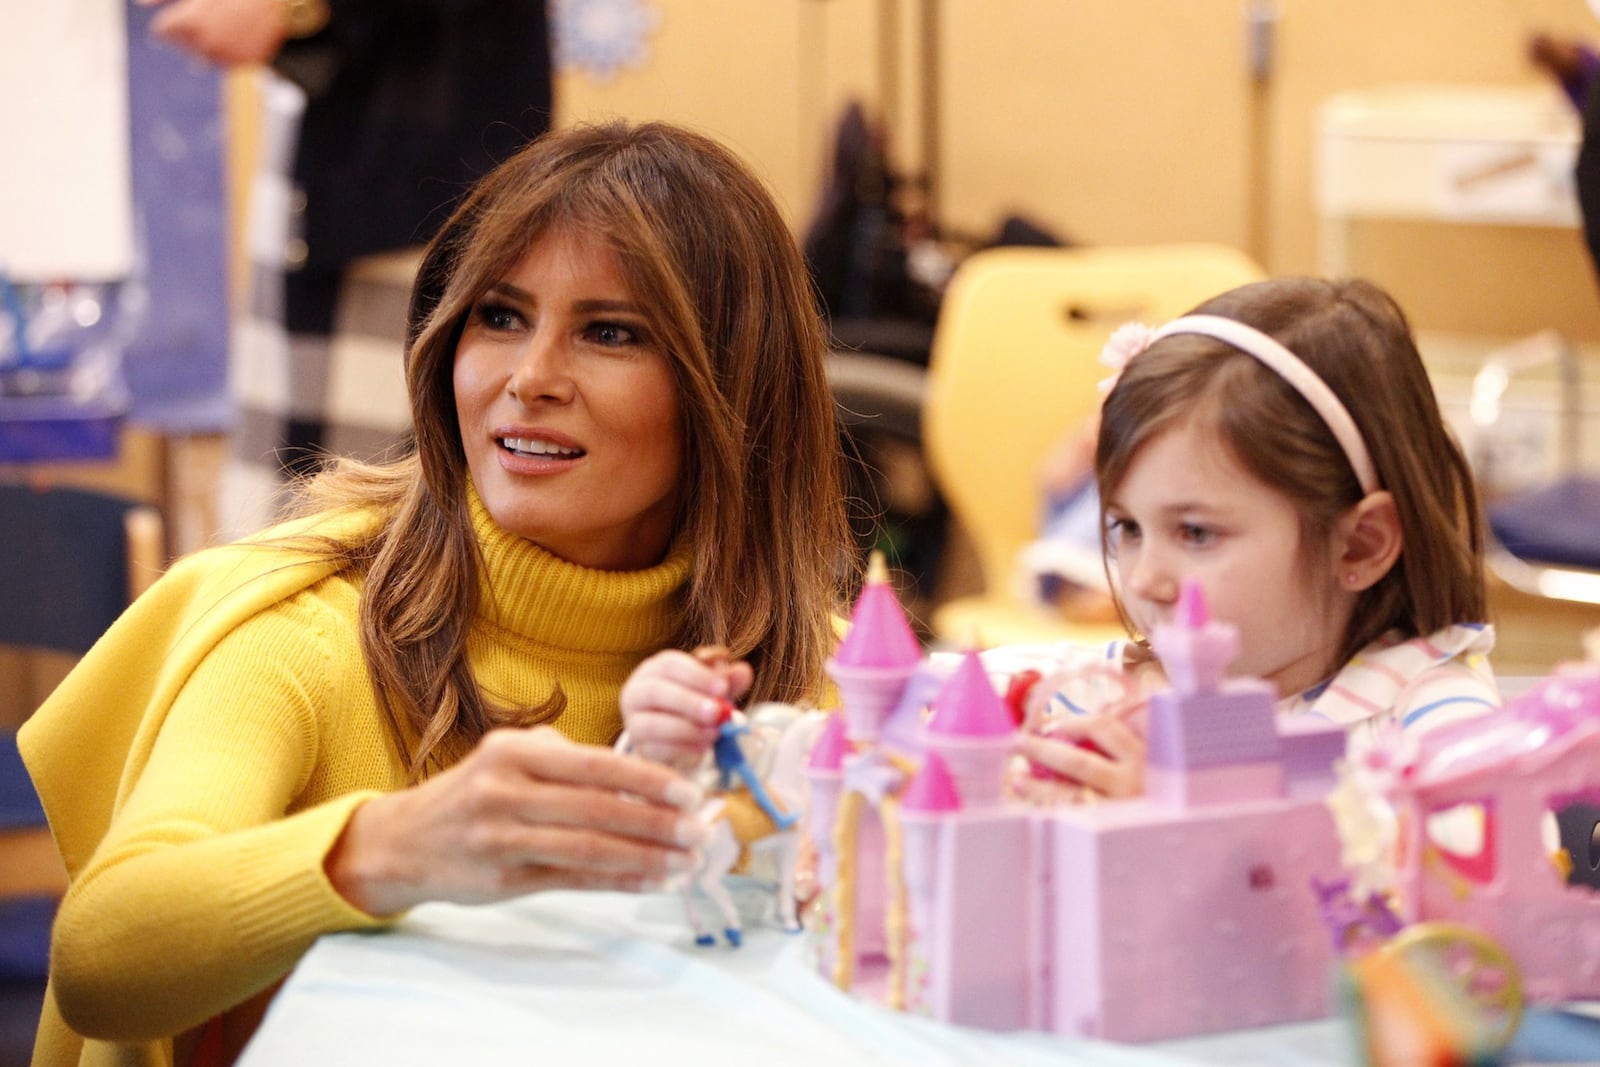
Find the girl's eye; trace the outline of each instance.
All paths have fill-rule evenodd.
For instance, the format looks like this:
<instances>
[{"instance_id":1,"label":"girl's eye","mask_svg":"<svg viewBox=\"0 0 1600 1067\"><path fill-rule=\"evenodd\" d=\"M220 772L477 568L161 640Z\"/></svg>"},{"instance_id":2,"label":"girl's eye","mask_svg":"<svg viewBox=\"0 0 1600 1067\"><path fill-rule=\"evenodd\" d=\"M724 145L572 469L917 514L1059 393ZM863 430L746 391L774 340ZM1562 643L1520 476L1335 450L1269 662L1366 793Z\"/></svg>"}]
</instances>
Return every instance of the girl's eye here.
<instances>
[{"instance_id":1,"label":"girl's eye","mask_svg":"<svg viewBox=\"0 0 1600 1067\"><path fill-rule=\"evenodd\" d=\"M1194 524L1183 524L1180 528L1180 536L1184 542L1200 547L1213 543L1216 539L1215 531L1207 527Z\"/></svg>"},{"instance_id":2,"label":"girl's eye","mask_svg":"<svg viewBox=\"0 0 1600 1067\"><path fill-rule=\"evenodd\" d=\"M522 316L515 310L503 304L486 300L475 307L474 316L480 324L491 331L502 332L516 329L523 324Z\"/></svg>"},{"instance_id":3,"label":"girl's eye","mask_svg":"<svg viewBox=\"0 0 1600 1067\"><path fill-rule=\"evenodd\" d=\"M1119 546L1126 543L1133 543L1138 541L1141 531L1139 524L1133 520L1125 518L1112 518L1108 520L1107 533L1107 543L1113 551Z\"/></svg>"}]
</instances>

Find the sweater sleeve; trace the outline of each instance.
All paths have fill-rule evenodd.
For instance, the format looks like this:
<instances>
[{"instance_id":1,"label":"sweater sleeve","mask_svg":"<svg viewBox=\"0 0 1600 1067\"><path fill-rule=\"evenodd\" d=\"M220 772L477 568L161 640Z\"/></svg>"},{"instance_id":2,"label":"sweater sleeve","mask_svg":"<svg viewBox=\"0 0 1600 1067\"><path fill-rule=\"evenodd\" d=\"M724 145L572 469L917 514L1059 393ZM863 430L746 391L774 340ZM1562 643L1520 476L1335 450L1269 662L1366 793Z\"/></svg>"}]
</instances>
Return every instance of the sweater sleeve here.
<instances>
[{"instance_id":1,"label":"sweater sleeve","mask_svg":"<svg viewBox=\"0 0 1600 1067\"><path fill-rule=\"evenodd\" d=\"M122 804L106 837L63 902L53 938L53 984L66 1022L85 1036L124 1042L170 1036L224 1011L283 977L320 933L378 924L340 897L326 878L322 862L357 806L375 790L349 789L307 805L307 784L324 778L318 721L331 692L327 622L303 604L254 617L223 639L199 665L169 710L146 767Z\"/></svg>"}]
</instances>

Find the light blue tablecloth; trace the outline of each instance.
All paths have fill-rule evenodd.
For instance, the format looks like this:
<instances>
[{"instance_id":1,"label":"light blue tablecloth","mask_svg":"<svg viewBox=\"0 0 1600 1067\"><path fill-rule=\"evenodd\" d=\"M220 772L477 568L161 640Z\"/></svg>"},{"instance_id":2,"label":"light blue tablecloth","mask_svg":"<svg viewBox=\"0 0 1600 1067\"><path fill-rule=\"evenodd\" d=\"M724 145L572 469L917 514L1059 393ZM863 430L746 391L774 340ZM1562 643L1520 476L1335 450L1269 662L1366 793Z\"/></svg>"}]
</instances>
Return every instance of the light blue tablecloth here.
<instances>
[{"instance_id":1,"label":"light blue tablecloth","mask_svg":"<svg viewBox=\"0 0 1600 1067\"><path fill-rule=\"evenodd\" d=\"M807 967L803 937L752 924L741 949L694 947L677 897L552 893L491 907L425 906L391 930L373 934L341 934L322 938L291 975L241 1062L243 1066L466 1064L476 1065L625 1064L635 1067L684 1063L697 1067L874 1064L1091 1065L1095 1067L1191 1067L1195 1065L1326 1067L1351 1063L1344 1026L1333 1020L1144 1046L1124 1046L1037 1033L997 1033L947 1026L894 1012L838 991Z\"/></svg>"}]
</instances>

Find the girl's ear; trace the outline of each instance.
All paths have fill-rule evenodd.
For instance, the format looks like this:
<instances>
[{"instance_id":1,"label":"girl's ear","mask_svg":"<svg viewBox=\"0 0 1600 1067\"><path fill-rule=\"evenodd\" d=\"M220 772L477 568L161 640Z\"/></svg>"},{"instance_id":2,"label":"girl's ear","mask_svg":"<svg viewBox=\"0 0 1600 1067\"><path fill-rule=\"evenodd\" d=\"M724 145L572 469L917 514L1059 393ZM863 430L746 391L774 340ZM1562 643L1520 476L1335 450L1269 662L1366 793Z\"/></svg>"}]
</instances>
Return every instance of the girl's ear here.
<instances>
[{"instance_id":1,"label":"girl's ear","mask_svg":"<svg viewBox=\"0 0 1600 1067\"><path fill-rule=\"evenodd\" d=\"M1336 582L1347 592L1361 592L1376 584L1393 567L1403 548L1403 533L1394 499L1388 491L1376 491L1369 494L1349 510L1337 525L1334 557L1337 564Z\"/></svg>"}]
</instances>

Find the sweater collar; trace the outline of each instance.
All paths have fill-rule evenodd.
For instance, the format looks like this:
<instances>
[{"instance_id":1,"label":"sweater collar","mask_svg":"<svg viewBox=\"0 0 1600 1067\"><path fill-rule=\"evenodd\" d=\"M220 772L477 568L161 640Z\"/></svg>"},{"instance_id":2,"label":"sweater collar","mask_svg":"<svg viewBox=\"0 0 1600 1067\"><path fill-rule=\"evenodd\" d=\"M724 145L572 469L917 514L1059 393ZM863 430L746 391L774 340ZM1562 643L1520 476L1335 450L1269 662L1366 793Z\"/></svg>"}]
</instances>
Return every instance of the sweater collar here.
<instances>
[{"instance_id":1,"label":"sweater collar","mask_svg":"<svg viewBox=\"0 0 1600 1067\"><path fill-rule=\"evenodd\" d=\"M469 485L469 512L485 565L479 579L482 615L501 627L551 645L597 653L648 651L668 646L678 638L682 622L682 595L689 576L691 555L687 540L678 538L661 564L638 571L606 571L587 568L565 561L528 540L503 530L493 521L475 488Z\"/></svg>"}]
</instances>

